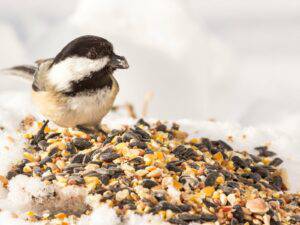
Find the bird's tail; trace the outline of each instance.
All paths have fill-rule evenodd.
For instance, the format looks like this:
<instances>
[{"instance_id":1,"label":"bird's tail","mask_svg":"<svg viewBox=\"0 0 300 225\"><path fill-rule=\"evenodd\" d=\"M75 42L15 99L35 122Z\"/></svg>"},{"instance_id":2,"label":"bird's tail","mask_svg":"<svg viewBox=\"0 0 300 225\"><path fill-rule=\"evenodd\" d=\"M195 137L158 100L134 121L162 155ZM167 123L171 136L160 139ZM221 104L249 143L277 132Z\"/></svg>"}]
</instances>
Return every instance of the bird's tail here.
<instances>
[{"instance_id":1,"label":"bird's tail","mask_svg":"<svg viewBox=\"0 0 300 225\"><path fill-rule=\"evenodd\" d=\"M34 79L34 75L37 69L37 67L29 65L20 65L22 66L17 66L5 69L0 70L0 74L16 76L32 81Z\"/></svg>"}]
</instances>

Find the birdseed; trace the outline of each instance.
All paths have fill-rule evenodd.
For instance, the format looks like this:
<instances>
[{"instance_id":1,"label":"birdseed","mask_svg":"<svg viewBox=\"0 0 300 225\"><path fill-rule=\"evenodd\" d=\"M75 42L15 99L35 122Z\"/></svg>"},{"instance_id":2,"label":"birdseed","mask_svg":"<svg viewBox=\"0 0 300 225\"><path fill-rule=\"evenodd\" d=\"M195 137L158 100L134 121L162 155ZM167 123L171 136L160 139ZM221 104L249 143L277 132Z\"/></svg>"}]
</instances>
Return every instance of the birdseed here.
<instances>
[{"instance_id":1,"label":"birdseed","mask_svg":"<svg viewBox=\"0 0 300 225\"><path fill-rule=\"evenodd\" d=\"M38 177L47 184L55 183L65 186L79 186L87 189L90 197L97 195L96 204L107 203L114 208L120 217L124 217L131 212L138 214L158 214L164 220L174 224L186 225L192 222L210 224L272 224L299 224L300 202L299 194L291 194L286 192L287 188L277 167L283 162L279 157L272 159L275 153L268 150L267 146L257 147L258 156L236 151L224 141L220 140L215 141L204 138L188 139L188 134L180 130L179 124L173 124L171 128L160 122L150 124L143 120L139 120L133 127L126 126L119 130L112 130L106 135L100 133L92 135L75 129L52 128L48 127L48 121L40 122L30 121L30 126L26 124L26 129L36 125L40 128L35 131L26 133L27 142L25 146L24 159L12 168L5 178L0 175L0 180L6 188L11 178L19 174L23 174L27 176ZM27 215L30 221L45 220L44 213L50 213L46 219L56 218L62 220L71 216L76 218L83 214L90 215L90 208L85 208L85 211L75 212L51 212L47 211L43 213L28 211Z\"/></svg>"}]
</instances>

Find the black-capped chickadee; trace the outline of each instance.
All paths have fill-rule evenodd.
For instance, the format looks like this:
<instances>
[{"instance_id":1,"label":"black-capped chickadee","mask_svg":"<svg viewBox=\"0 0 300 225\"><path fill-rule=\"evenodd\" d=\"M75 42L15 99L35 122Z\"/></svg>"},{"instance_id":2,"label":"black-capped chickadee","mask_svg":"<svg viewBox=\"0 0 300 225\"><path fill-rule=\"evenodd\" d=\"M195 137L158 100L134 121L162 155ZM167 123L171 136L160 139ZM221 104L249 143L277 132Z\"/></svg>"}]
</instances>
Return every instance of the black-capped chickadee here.
<instances>
[{"instance_id":1,"label":"black-capped chickadee","mask_svg":"<svg viewBox=\"0 0 300 225\"><path fill-rule=\"evenodd\" d=\"M125 58L114 53L112 44L104 38L89 35L79 37L67 44L55 58L46 59L37 61L37 67L31 66L17 66L3 71L9 74L25 77L33 81L32 86L32 97L41 114L58 125L64 127L98 127L103 117L108 113L112 106L119 89L118 83L113 76L113 72L117 69L127 69L129 66Z\"/></svg>"}]
</instances>

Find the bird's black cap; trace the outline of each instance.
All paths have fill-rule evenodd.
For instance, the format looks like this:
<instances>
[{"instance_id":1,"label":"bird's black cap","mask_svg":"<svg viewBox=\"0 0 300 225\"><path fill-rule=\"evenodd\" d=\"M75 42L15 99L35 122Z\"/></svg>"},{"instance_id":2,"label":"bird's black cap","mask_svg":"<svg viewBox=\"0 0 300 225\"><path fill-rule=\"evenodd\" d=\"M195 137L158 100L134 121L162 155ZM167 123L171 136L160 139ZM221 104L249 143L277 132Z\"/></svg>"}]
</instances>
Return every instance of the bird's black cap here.
<instances>
[{"instance_id":1,"label":"bird's black cap","mask_svg":"<svg viewBox=\"0 0 300 225\"><path fill-rule=\"evenodd\" d=\"M69 57L75 57L73 56L81 57L85 57L91 59L96 59L104 57L113 55L113 46L110 42L103 38L96 36L90 35L87 35L76 38L65 46L58 54L55 58L52 64L56 64L64 60Z\"/></svg>"}]
</instances>

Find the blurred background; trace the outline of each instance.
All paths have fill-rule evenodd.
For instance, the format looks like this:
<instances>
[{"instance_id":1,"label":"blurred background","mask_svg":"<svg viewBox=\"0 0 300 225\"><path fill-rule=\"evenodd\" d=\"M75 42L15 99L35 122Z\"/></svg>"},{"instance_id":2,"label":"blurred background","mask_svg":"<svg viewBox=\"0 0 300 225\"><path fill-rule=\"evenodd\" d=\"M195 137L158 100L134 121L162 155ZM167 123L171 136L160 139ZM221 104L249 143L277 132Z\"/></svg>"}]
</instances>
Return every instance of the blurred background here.
<instances>
[{"instance_id":1,"label":"blurred background","mask_svg":"<svg viewBox=\"0 0 300 225\"><path fill-rule=\"evenodd\" d=\"M148 117L164 119L173 119L188 118L196 120L211 119L222 121L238 122L244 125L288 127L288 129L299 129L300 119L300 80L299 76L300 68L300 0L274 0L270 1L254 0L250 1L230 0L212 0L208 1L192 0L153 0L149 1L133 0L53 0L49 1L41 0L0 0L0 67L8 67L20 64L31 64L37 59L53 57L71 40L80 35L91 34L105 37L113 43L117 53L126 56L131 68L126 71L119 71L114 75L120 82L121 91L116 104L127 102L133 103L140 114L145 97L153 94L149 107ZM0 94L9 91L25 91L31 88L29 84L13 78L0 77Z\"/></svg>"}]
</instances>

